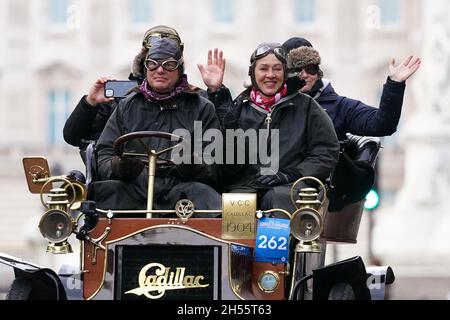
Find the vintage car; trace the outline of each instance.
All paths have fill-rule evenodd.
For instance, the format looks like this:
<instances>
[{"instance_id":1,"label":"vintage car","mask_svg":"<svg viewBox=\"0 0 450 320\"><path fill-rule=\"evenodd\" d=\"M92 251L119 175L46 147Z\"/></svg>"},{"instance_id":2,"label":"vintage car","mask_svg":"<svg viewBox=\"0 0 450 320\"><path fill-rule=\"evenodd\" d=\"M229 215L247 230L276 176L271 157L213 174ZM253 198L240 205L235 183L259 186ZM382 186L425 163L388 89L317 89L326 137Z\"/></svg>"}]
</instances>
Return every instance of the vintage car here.
<instances>
[{"instance_id":1,"label":"vintage car","mask_svg":"<svg viewBox=\"0 0 450 320\"><path fill-rule=\"evenodd\" d=\"M45 209L39 224L39 231L48 242L47 253L62 254L73 252L68 238L74 233L80 244L81 260L77 269L63 268L57 272L0 253L0 262L13 267L16 277L7 295L7 299L178 299L277 300L331 299L341 300L354 299L382 299L385 285L394 282L393 272L389 267L367 269L359 256L325 266L326 242L355 242L361 217L363 201L348 206L339 212L328 212L327 191L331 187L312 177L304 177L295 182L291 191L291 199L296 210L292 212L276 208L266 211L257 210L256 195L242 193L222 194L222 210L197 210L194 203L187 199L178 200L173 210L156 210L152 209L155 168L161 153L148 148L149 180L148 203L146 210L115 210L111 208L98 208L95 201L86 200L87 187L83 174L74 171L62 176L52 176L46 159L41 157L29 157L22 159L30 192L38 194ZM124 135L116 141L117 146L129 140L152 136L170 138L170 134L158 132L140 132ZM379 148L379 140L367 139L359 143L360 154L367 153L368 145L373 163ZM311 179L320 186L319 190L307 186L297 192L294 186Z\"/></svg>"}]
</instances>

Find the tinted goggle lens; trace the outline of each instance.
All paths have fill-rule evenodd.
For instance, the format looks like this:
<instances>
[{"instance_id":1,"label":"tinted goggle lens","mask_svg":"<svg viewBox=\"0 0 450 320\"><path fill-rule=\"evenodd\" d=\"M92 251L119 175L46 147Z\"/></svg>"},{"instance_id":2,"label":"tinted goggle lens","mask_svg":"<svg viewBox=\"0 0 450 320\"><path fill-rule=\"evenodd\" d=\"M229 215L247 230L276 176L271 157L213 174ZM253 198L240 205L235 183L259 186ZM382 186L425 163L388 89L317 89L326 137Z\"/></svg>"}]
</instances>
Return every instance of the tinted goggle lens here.
<instances>
[{"instance_id":1,"label":"tinted goggle lens","mask_svg":"<svg viewBox=\"0 0 450 320\"><path fill-rule=\"evenodd\" d=\"M179 60L172 60L158 61L151 59L146 59L145 62L145 66L147 69L151 71L156 70L160 65L164 69L168 71L174 71L182 64L183 60L182 58Z\"/></svg>"},{"instance_id":2,"label":"tinted goggle lens","mask_svg":"<svg viewBox=\"0 0 450 320\"><path fill-rule=\"evenodd\" d=\"M286 61L286 58L284 50L280 47L262 46L258 48L257 49L254 56L254 60L258 60L258 59L263 57L269 54L270 53L274 53L277 57L278 58L284 61Z\"/></svg>"},{"instance_id":3,"label":"tinted goggle lens","mask_svg":"<svg viewBox=\"0 0 450 320\"><path fill-rule=\"evenodd\" d=\"M143 44L146 48L150 48L153 45L158 41L163 38L168 38L174 40L181 46L181 44L180 39L176 36L171 34L161 33L153 33L148 36L148 37L144 39Z\"/></svg>"},{"instance_id":4,"label":"tinted goggle lens","mask_svg":"<svg viewBox=\"0 0 450 320\"><path fill-rule=\"evenodd\" d=\"M262 56L266 54L272 50L272 47L268 46L262 46L258 48L255 53L255 58L257 58Z\"/></svg>"},{"instance_id":5,"label":"tinted goggle lens","mask_svg":"<svg viewBox=\"0 0 450 320\"><path fill-rule=\"evenodd\" d=\"M317 65L308 65L302 68L298 68L290 70L289 71L289 76L293 76L298 75L303 71L311 75L316 75L319 71L319 66Z\"/></svg>"}]
</instances>

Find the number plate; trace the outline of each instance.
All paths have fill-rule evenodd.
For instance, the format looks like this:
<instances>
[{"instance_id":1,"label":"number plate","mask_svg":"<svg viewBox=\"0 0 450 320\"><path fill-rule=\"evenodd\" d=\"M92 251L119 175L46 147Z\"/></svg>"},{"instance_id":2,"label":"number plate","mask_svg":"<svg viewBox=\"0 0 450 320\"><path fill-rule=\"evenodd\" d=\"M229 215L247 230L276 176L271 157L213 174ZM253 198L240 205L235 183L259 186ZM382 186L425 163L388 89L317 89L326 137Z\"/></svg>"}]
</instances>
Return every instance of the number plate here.
<instances>
[{"instance_id":1,"label":"number plate","mask_svg":"<svg viewBox=\"0 0 450 320\"><path fill-rule=\"evenodd\" d=\"M256 194L246 193L226 193L222 195L222 206L223 210L222 215L222 239L255 239L255 224L256 202Z\"/></svg>"},{"instance_id":2,"label":"number plate","mask_svg":"<svg viewBox=\"0 0 450 320\"><path fill-rule=\"evenodd\" d=\"M258 221L255 254L255 260L261 262L281 262L286 263L288 258L289 237L290 231L290 220L286 219L268 218L263 218Z\"/></svg>"}]
</instances>

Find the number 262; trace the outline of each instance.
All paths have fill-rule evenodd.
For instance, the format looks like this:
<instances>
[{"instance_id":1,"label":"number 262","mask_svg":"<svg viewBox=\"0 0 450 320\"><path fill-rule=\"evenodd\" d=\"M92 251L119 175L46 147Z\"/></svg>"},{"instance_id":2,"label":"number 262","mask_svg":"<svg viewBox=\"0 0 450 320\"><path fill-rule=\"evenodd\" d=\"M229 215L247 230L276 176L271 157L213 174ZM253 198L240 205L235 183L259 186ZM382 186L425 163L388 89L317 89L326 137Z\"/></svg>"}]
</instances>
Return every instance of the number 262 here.
<instances>
[{"instance_id":1,"label":"number 262","mask_svg":"<svg viewBox=\"0 0 450 320\"><path fill-rule=\"evenodd\" d=\"M278 237L277 241L275 240L275 236L273 236L269 239L268 240L266 235L262 235L257 239L262 242L258 244L258 248L267 249L265 248L281 250L286 250L287 239L284 237Z\"/></svg>"}]
</instances>

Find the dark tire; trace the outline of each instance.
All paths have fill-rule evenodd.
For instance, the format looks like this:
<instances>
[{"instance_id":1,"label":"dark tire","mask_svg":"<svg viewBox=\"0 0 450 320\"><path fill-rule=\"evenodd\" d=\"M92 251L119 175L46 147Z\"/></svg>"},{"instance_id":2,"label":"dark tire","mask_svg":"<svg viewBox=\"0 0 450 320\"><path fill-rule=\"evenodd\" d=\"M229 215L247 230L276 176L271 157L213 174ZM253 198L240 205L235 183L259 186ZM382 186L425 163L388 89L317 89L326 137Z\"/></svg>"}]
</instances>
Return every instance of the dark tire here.
<instances>
[{"instance_id":1,"label":"dark tire","mask_svg":"<svg viewBox=\"0 0 450 320\"><path fill-rule=\"evenodd\" d=\"M329 293L328 300L355 300L355 294L352 287L348 284L346 283L338 283L332 287Z\"/></svg>"},{"instance_id":2,"label":"dark tire","mask_svg":"<svg viewBox=\"0 0 450 320\"><path fill-rule=\"evenodd\" d=\"M31 280L24 277L19 277L14 279L8 292L6 296L6 300L29 300L30 295L32 287L32 283Z\"/></svg>"}]
</instances>

